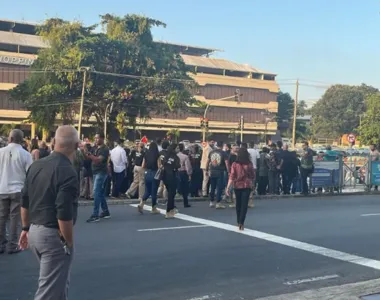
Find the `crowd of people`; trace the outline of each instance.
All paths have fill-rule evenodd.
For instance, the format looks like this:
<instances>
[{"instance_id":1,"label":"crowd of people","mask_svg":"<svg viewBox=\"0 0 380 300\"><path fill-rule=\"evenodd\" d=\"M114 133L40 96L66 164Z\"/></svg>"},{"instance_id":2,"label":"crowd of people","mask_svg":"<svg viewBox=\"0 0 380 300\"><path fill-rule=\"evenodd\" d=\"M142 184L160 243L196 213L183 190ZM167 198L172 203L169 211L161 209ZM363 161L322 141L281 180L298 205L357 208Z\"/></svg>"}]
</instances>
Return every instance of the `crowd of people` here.
<instances>
[{"instance_id":1,"label":"crowd of people","mask_svg":"<svg viewBox=\"0 0 380 300\"><path fill-rule=\"evenodd\" d=\"M87 222L92 223L111 217L107 202L108 195L116 199L122 196L129 198L136 197L140 200L138 212L143 213L146 201L151 198L151 214L160 214L157 204L157 197L163 197L167 201L165 218L172 219L178 212L174 201L177 193L182 196L184 208L190 208L189 197L209 197L211 208L222 209L226 207L222 202L223 196L236 210L236 219L239 230L243 230L248 208L253 206L253 195L300 193L309 194L308 178L314 170L313 158L316 154L305 141L303 151L299 155L280 142L258 150L253 143L243 143L229 144L209 139L203 148L196 144L186 149L185 145L159 139L147 145L141 142L127 148L122 140L118 140L111 148L105 144L104 133L97 133L93 143L87 140L83 142L79 140L77 131L72 126L61 126L57 130L49 148L45 142L34 139L29 143L25 142L22 131L18 129L11 130L7 145L1 139L0 156L0 253L16 254L29 247L40 263L40 277L35 299L67 299L69 273L74 252L73 227L77 218L78 197L93 199L93 211ZM318 155L323 160L336 160L338 154L329 147L326 152ZM7 225L9 229L9 237L5 236ZM20 224L22 225L20 238L18 238Z\"/></svg>"}]
</instances>

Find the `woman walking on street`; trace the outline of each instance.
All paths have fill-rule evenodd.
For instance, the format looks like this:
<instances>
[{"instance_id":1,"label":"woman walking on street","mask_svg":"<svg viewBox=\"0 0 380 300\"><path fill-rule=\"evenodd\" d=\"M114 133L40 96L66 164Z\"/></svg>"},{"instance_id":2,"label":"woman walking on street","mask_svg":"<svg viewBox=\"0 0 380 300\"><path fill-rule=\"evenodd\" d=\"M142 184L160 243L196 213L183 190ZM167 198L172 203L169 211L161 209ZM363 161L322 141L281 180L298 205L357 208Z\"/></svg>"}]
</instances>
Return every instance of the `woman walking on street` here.
<instances>
[{"instance_id":1,"label":"woman walking on street","mask_svg":"<svg viewBox=\"0 0 380 300\"><path fill-rule=\"evenodd\" d=\"M255 178L255 172L248 151L244 148L240 148L237 155L236 161L232 164L231 169L230 175L226 192L229 197L231 185L233 186L236 198L236 205L237 221L239 230L244 230L244 224L248 208L249 197L252 189L252 182Z\"/></svg>"},{"instance_id":2,"label":"woman walking on street","mask_svg":"<svg viewBox=\"0 0 380 300\"><path fill-rule=\"evenodd\" d=\"M177 184L177 172L180 167L180 160L178 157L176 152L177 144L174 143L169 146L163 162L162 163L164 170L163 181L168 192L167 212L165 218L169 219L174 217L177 212L175 208L175 199Z\"/></svg>"},{"instance_id":3,"label":"woman walking on street","mask_svg":"<svg viewBox=\"0 0 380 300\"><path fill-rule=\"evenodd\" d=\"M145 169L145 192L141 201L138 207L139 212L143 214L143 208L145 203L147 199L151 196L152 200L152 209L151 214L161 214L157 208L157 193L159 185L159 180L154 179L158 169L159 152L158 145L154 142L152 142L149 147L149 148L144 157L142 165L142 168Z\"/></svg>"}]
</instances>

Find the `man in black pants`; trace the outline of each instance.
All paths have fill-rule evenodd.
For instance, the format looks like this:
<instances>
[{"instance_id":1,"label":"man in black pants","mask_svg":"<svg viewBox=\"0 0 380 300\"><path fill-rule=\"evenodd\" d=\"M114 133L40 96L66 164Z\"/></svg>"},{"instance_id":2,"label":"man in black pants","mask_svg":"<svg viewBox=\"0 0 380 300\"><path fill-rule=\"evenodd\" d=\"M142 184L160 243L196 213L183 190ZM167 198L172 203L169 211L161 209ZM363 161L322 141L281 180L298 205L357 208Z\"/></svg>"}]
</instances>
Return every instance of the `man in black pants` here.
<instances>
[{"instance_id":1,"label":"man in black pants","mask_svg":"<svg viewBox=\"0 0 380 300\"><path fill-rule=\"evenodd\" d=\"M188 203L189 185L189 179L191 178L192 172L192 168L188 155L185 154L185 149L184 144L179 144L179 152L177 155L180 161L180 167L178 171L179 179L179 185L184 201L184 208L190 207L192 206Z\"/></svg>"}]
</instances>

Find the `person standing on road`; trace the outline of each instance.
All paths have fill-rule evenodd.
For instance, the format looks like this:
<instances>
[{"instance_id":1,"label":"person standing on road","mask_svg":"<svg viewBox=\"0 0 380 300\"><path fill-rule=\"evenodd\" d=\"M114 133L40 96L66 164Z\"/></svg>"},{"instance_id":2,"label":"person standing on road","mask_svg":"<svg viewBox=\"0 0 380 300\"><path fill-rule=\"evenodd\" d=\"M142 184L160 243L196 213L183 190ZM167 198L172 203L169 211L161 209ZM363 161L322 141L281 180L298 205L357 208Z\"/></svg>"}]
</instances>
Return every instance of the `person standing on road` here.
<instances>
[{"instance_id":1,"label":"person standing on road","mask_svg":"<svg viewBox=\"0 0 380 300\"><path fill-rule=\"evenodd\" d=\"M212 150L212 146L213 140L209 138L208 137L208 141L206 145L203 149L201 163L201 168L203 171L202 193L203 198L204 197L207 197L208 193L209 181L209 174L207 170L208 168L208 162L209 154Z\"/></svg>"},{"instance_id":2,"label":"person standing on road","mask_svg":"<svg viewBox=\"0 0 380 300\"><path fill-rule=\"evenodd\" d=\"M159 153L159 164L162 166L167 152L167 150L170 144L168 140L164 140L162 143L162 149ZM164 183L162 179L160 182L160 184L157 193L157 197L160 198L160 197L166 199L166 201L168 197L168 193Z\"/></svg>"},{"instance_id":3,"label":"person standing on road","mask_svg":"<svg viewBox=\"0 0 380 300\"><path fill-rule=\"evenodd\" d=\"M177 173L180 166L180 161L177 155L176 151L177 145L173 142L169 147L167 151L164 159L162 163L164 170L163 180L165 185L168 192L167 211L165 217L167 219L175 218L174 217L177 212L175 206L175 199L177 184Z\"/></svg>"},{"instance_id":4,"label":"person standing on road","mask_svg":"<svg viewBox=\"0 0 380 300\"><path fill-rule=\"evenodd\" d=\"M55 149L53 154L41 160L36 161L29 168L22 193L22 205L21 209L22 229L19 241L20 248L25 249L29 247L39 261L40 267L40 272L35 300L44 300L48 299L61 300L68 300L69 279L74 250L73 229L76 219L78 205L77 201L79 193L77 174L72 164L79 143L78 132L72 126L62 126L57 129L55 137Z\"/></svg>"},{"instance_id":5,"label":"person standing on road","mask_svg":"<svg viewBox=\"0 0 380 300\"><path fill-rule=\"evenodd\" d=\"M255 177L255 172L247 149L242 147L238 152L236 161L232 164L231 171L227 187L227 193L230 194L230 187L233 186L236 197L236 207L237 221L239 230L244 230L244 225L248 207L248 204L252 186L252 182Z\"/></svg>"},{"instance_id":6,"label":"person standing on road","mask_svg":"<svg viewBox=\"0 0 380 300\"><path fill-rule=\"evenodd\" d=\"M232 203L228 206L231 208L235 208L236 206L234 200L233 186L231 186L229 192L227 192L228 180L229 177L231 173L231 168L233 163L236 161L237 155L239 148L237 145L233 145L231 149L230 153L228 157L228 162L226 166L228 175L227 178L226 192L225 193L226 195Z\"/></svg>"},{"instance_id":7,"label":"person standing on road","mask_svg":"<svg viewBox=\"0 0 380 300\"><path fill-rule=\"evenodd\" d=\"M258 161L260 157L259 151L256 148L255 150L254 141L251 141L249 144L248 153L249 153L252 164L256 174L257 168ZM256 176L255 174L255 178L253 182L252 183L252 191L249 202L248 207L253 208L254 206L253 199L255 194L256 188Z\"/></svg>"},{"instance_id":8,"label":"person standing on road","mask_svg":"<svg viewBox=\"0 0 380 300\"><path fill-rule=\"evenodd\" d=\"M157 208L157 193L159 185L159 181L154 178L156 174L158 169L159 157L160 157L158 147L156 143L152 142L149 147L144 157L143 161L142 166L145 171L145 192L139 205L138 206L138 211L143 214L143 208L147 199L151 196L152 198L152 209L151 214L161 214Z\"/></svg>"},{"instance_id":9,"label":"person standing on road","mask_svg":"<svg viewBox=\"0 0 380 300\"><path fill-rule=\"evenodd\" d=\"M179 152L177 155L180 160L180 167L178 171L179 182L179 186L183 197L184 203L184 207L187 208L191 207L191 206L188 201L189 187L189 181L191 180L192 172L192 168L189 157L185 153L185 147L183 143L179 144Z\"/></svg>"},{"instance_id":10,"label":"person standing on road","mask_svg":"<svg viewBox=\"0 0 380 300\"><path fill-rule=\"evenodd\" d=\"M189 157L193 171L191 178L190 191L192 197L199 197L199 192L202 188L203 177L203 173L201 169L201 164L202 152L198 144L196 144L191 148L191 152Z\"/></svg>"},{"instance_id":11,"label":"person standing on road","mask_svg":"<svg viewBox=\"0 0 380 300\"><path fill-rule=\"evenodd\" d=\"M269 163L270 156L269 155L269 150L267 147L263 147L262 152L260 156L258 167L258 188L257 190L259 195L266 195L267 191L268 185L269 180L268 180L270 164Z\"/></svg>"},{"instance_id":12,"label":"person standing on road","mask_svg":"<svg viewBox=\"0 0 380 300\"><path fill-rule=\"evenodd\" d=\"M131 158L133 166L134 166L133 173L133 181L126 193L127 198L132 198L136 193L138 189L138 198L141 202L143 196L145 192L145 171L142 165L145 153L144 147L144 143L140 142L137 146L137 150L132 150L131 154Z\"/></svg>"},{"instance_id":13,"label":"person standing on road","mask_svg":"<svg viewBox=\"0 0 380 300\"><path fill-rule=\"evenodd\" d=\"M210 207L215 207L218 209L222 209L226 207L221 203L223 190L224 190L224 173L226 170L226 166L228 163L228 158L225 153L222 149L223 145L223 141L217 141L217 148L213 150L209 153L207 165L207 171L209 171L210 181L211 185L210 196ZM215 190L216 192L217 203L215 206Z\"/></svg>"},{"instance_id":14,"label":"person standing on road","mask_svg":"<svg viewBox=\"0 0 380 300\"><path fill-rule=\"evenodd\" d=\"M294 151L294 154L288 150L288 146L286 143L283 147L282 158L283 163L282 168L283 193L283 194L288 195L290 194L290 190L293 180L297 175L297 158Z\"/></svg>"},{"instance_id":15,"label":"person standing on road","mask_svg":"<svg viewBox=\"0 0 380 300\"><path fill-rule=\"evenodd\" d=\"M274 143L270 145L271 149L269 155L269 160L268 181L268 190L269 194L274 195L278 195L279 193L279 175L278 170L279 162L277 154L277 147Z\"/></svg>"},{"instance_id":16,"label":"person standing on road","mask_svg":"<svg viewBox=\"0 0 380 300\"><path fill-rule=\"evenodd\" d=\"M5 253L5 245L9 254L19 253L20 249L18 246L18 238L20 222L21 191L24 185L27 171L33 161L31 154L23 149L21 145L23 141L23 133L20 129L15 129L10 132L10 134L8 139L9 145L0 149L0 254ZM6 224L9 218L10 219L9 230L10 241L6 242Z\"/></svg>"},{"instance_id":17,"label":"person standing on road","mask_svg":"<svg viewBox=\"0 0 380 300\"><path fill-rule=\"evenodd\" d=\"M314 168L313 159L313 153L314 153L311 148L310 150L309 144L306 140L303 145L303 152L301 155L301 166L300 166L302 193L305 196L309 194L308 177L310 177L312 173Z\"/></svg>"},{"instance_id":18,"label":"person standing on road","mask_svg":"<svg viewBox=\"0 0 380 300\"><path fill-rule=\"evenodd\" d=\"M96 149L95 147L94 155L90 153L86 153L87 158L89 158L92 162L92 169L94 181L94 209L92 214L87 221L89 223L97 222L101 219L99 218L106 219L110 218L110 215L106 199L106 185L108 177L108 169L107 164L109 156L109 149L104 143L105 136L104 133L98 133L95 137ZM102 208L102 212L99 216L99 210L100 206Z\"/></svg>"},{"instance_id":19,"label":"person standing on road","mask_svg":"<svg viewBox=\"0 0 380 300\"><path fill-rule=\"evenodd\" d=\"M112 148L110 155L113 167L113 182L112 197L117 198L119 198L120 194L120 192L124 179L126 175L126 170L128 166L128 161L125 149L122 146L124 141L120 139L116 142L116 146L113 150Z\"/></svg>"}]
</instances>

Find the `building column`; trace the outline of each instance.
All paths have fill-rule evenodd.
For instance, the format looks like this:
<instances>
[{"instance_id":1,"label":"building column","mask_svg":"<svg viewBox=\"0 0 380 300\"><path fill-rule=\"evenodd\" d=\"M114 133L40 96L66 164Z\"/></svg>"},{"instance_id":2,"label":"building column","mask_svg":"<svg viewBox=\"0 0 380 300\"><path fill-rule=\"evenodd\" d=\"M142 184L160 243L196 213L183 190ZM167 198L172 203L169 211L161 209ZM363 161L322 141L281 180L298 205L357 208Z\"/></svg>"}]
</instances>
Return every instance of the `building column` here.
<instances>
[{"instance_id":1,"label":"building column","mask_svg":"<svg viewBox=\"0 0 380 300\"><path fill-rule=\"evenodd\" d=\"M43 129L42 136L42 140L45 141L46 141L49 133L48 132L46 129Z\"/></svg>"}]
</instances>

